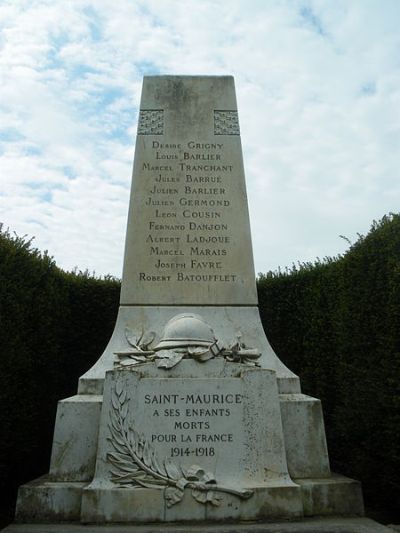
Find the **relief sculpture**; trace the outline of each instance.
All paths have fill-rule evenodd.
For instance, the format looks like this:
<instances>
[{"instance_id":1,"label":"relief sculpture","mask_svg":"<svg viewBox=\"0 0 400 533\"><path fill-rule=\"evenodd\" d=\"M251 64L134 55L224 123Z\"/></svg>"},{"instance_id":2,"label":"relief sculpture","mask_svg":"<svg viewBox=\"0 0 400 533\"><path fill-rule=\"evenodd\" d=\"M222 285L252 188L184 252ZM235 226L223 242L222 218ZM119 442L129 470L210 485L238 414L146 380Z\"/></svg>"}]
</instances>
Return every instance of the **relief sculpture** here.
<instances>
[{"instance_id":1,"label":"relief sculpture","mask_svg":"<svg viewBox=\"0 0 400 533\"><path fill-rule=\"evenodd\" d=\"M122 487L130 487L163 489L167 507L170 507L180 502L183 498L185 489L190 489L194 499L203 504L208 503L214 506L220 505L220 498L218 493L223 492L232 494L242 499L248 499L253 495L253 491L236 489L219 485L213 474L204 470L201 466L195 465L186 468L179 464L173 462L168 458L161 459L152 445L143 434L139 434L129 416L129 396L121 381L117 381L112 390L112 408L110 412L109 428L110 434L109 441L114 451L107 453L107 460L111 465L110 470L112 482Z\"/></svg>"},{"instance_id":2,"label":"relief sculpture","mask_svg":"<svg viewBox=\"0 0 400 533\"><path fill-rule=\"evenodd\" d=\"M216 110L214 112L214 135L240 135L240 132L238 118L238 114L236 111Z\"/></svg>"},{"instance_id":3,"label":"relief sculpture","mask_svg":"<svg viewBox=\"0 0 400 533\"><path fill-rule=\"evenodd\" d=\"M257 360L261 355L259 350L247 347L241 339L242 334L238 333L237 338L226 347L224 343L217 339L211 326L205 322L201 316L193 313L184 313L175 316L167 322L160 341L152 347L157 336L155 332L143 332L136 334L129 330L124 331L130 348L115 353L117 358L116 363L123 366L127 366L154 361L157 367L167 369L173 368L183 359L191 358L201 362L205 362L216 357L223 357L229 362L239 363L259 366Z\"/></svg>"},{"instance_id":4,"label":"relief sculpture","mask_svg":"<svg viewBox=\"0 0 400 533\"><path fill-rule=\"evenodd\" d=\"M141 110L139 117L138 131L138 135L163 135L164 131L164 110Z\"/></svg>"}]
</instances>

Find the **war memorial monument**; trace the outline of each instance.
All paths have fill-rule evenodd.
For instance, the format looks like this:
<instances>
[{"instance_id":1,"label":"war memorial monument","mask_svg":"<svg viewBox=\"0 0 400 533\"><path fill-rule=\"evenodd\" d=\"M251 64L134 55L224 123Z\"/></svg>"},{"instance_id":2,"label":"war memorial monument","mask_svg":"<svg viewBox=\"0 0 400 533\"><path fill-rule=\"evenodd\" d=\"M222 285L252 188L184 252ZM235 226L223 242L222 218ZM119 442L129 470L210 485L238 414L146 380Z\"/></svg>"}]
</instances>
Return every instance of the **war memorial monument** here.
<instances>
[{"instance_id":1,"label":"war memorial monument","mask_svg":"<svg viewBox=\"0 0 400 533\"><path fill-rule=\"evenodd\" d=\"M238 116L233 78L228 76L150 76L144 78L136 145L119 312L113 336L98 362L79 379L78 395L59 401L49 475L20 487L16 519L23 522L141 523L267 520L291 520L318 515L363 515L363 505L359 482L331 473L320 401L301 393L299 378L280 361L268 342L261 323L258 308Z\"/></svg>"}]
</instances>

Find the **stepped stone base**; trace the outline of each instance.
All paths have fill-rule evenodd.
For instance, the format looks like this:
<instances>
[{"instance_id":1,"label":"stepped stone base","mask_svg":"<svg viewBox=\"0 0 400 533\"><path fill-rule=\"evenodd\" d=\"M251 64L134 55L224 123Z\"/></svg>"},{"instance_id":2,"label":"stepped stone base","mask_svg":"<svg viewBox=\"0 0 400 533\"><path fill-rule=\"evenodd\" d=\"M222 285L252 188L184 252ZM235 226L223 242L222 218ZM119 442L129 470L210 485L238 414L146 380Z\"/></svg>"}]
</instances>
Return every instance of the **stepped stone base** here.
<instances>
[{"instance_id":1,"label":"stepped stone base","mask_svg":"<svg viewBox=\"0 0 400 533\"><path fill-rule=\"evenodd\" d=\"M321 406L319 400L300 393L279 394L275 372L226 362L220 358L204 364L191 360L184 361L168 372L168 379L152 364L140 365L133 370L115 370L107 373L104 395L80 394L59 402L49 475L22 486L19 491L16 518L19 522L74 522L104 524L122 523L141 524L152 522L213 522L253 520L290 520L319 515L363 515L363 504L360 484L348 478L330 473ZM220 506L197 500L189 489L185 490L181 503L168 506L166 488L146 488L122 487L112 481L107 456L112 453L110 416L121 406L115 406L118 383L133 399L125 413L134 413L137 427L144 428L147 422L155 425L155 434L168 435L174 430L168 418L152 420L149 409L142 400L156 390L158 395L171 396L175 390L180 390L183 397L220 390L240 399L240 403L230 409L230 434L237 444L234 448L228 444L216 465L222 465L229 474L220 483ZM222 420L210 421L214 432L223 432ZM239 499L236 488L242 493L250 490L255 493L248 499ZM201 457L206 469L214 471L205 461L213 459ZM160 457L166 456L160 447Z\"/></svg>"},{"instance_id":2,"label":"stepped stone base","mask_svg":"<svg viewBox=\"0 0 400 533\"><path fill-rule=\"evenodd\" d=\"M399 530L386 527L368 518L324 517L320 518L306 519L300 521L284 522L225 524L190 524L190 533L300 533L392 533ZM182 525L174 524L128 525L115 525L111 526L97 525L55 524L51 525L41 524L13 524L4 529L2 533L188 533L188 524Z\"/></svg>"},{"instance_id":3,"label":"stepped stone base","mask_svg":"<svg viewBox=\"0 0 400 533\"><path fill-rule=\"evenodd\" d=\"M185 515L179 516L179 509L166 508L162 490L151 490L152 506L142 505L150 497L148 489L114 489L88 488L89 484L84 482L52 482L45 476L20 487L16 515L16 522L46 523L59 522L82 522L86 523L127 522L132 523L185 521ZM363 504L360 483L351 479L335 474L328 478L318 479L296 480L289 486L272 486L256 489L253 499L240 501L232 497L231 501L224 500L223 513L221 508L201 505L189 498L181 504L190 520L205 521L279 519L293 519L315 515L363 515Z\"/></svg>"}]
</instances>

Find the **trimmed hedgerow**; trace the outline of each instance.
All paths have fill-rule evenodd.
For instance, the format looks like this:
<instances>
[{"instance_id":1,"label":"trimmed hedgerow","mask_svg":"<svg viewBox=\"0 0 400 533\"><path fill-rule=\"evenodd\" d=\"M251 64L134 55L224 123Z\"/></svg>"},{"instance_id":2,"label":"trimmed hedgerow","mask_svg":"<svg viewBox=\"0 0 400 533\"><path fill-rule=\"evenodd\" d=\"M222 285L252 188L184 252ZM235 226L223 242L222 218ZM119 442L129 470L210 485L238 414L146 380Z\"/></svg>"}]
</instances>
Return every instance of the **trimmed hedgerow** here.
<instances>
[{"instance_id":1,"label":"trimmed hedgerow","mask_svg":"<svg viewBox=\"0 0 400 533\"><path fill-rule=\"evenodd\" d=\"M322 399L331 462L334 470L362 480L367 506L395 511L400 508L400 385L400 215L384 216L380 222L374 222L368 236L360 237L344 256L300 265L284 272L269 273L259 277L258 286L261 314L265 330L273 347L285 364L300 376L303 391Z\"/></svg>"},{"instance_id":2,"label":"trimmed hedgerow","mask_svg":"<svg viewBox=\"0 0 400 533\"><path fill-rule=\"evenodd\" d=\"M2 437L0 441L0 489L3 494L2 505L13 500L20 484L46 472L48 467L57 401L62 398L75 394L78 378L96 361L106 345L113 328L118 308L120 282L111 278L97 279L86 272L77 274L64 272L56 266L52 258L32 247L31 241L12 235L7 231L0 231L0 424Z\"/></svg>"}]
</instances>

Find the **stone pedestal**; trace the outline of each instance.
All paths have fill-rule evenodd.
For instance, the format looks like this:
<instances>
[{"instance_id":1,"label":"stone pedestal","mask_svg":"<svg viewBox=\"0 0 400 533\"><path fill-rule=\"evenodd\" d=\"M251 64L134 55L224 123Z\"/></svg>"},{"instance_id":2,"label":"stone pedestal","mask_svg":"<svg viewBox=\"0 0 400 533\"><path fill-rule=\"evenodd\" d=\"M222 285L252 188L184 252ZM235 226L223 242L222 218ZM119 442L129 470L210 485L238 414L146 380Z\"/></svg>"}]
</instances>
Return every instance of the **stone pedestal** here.
<instances>
[{"instance_id":1,"label":"stone pedestal","mask_svg":"<svg viewBox=\"0 0 400 533\"><path fill-rule=\"evenodd\" d=\"M226 362L221 358L209 362L206 373L204 364L194 361L182 361L167 377L150 364L107 372L95 476L93 481L83 492L81 519L86 522L155 520L166 521L225 519L227 510L231 518L254 519L264 516L256 502L268 494L270 498L284 500L278 508L288 516L299 516L302 512L301 491L288 474L275 372ZM133 510L127 513L125 501L137 501L140 508L140 519ZM268 513L279 513L272 506ZM121 485L125 496L121 501Z\"/></svg>"},{"instance_id":2,"label":"stone pedestal","mask_svg":"<svg viewBox=\"0 0 400 533\"><path fill-rule=\"evenodd\" d=\"M265 336L258 310L239 126L233 77L162 76L144 78L135 156L120 305L114 333L100 360L79 379L78 395L59 402L49 475L20 488L17 507L17 520L29 522L80 521L84 523L126 523L279 519L297 519L303 516L364 513L359 483L330 473L320 400L301 394L299 379L277 357Z\"/></svg>"}]
</instances>

